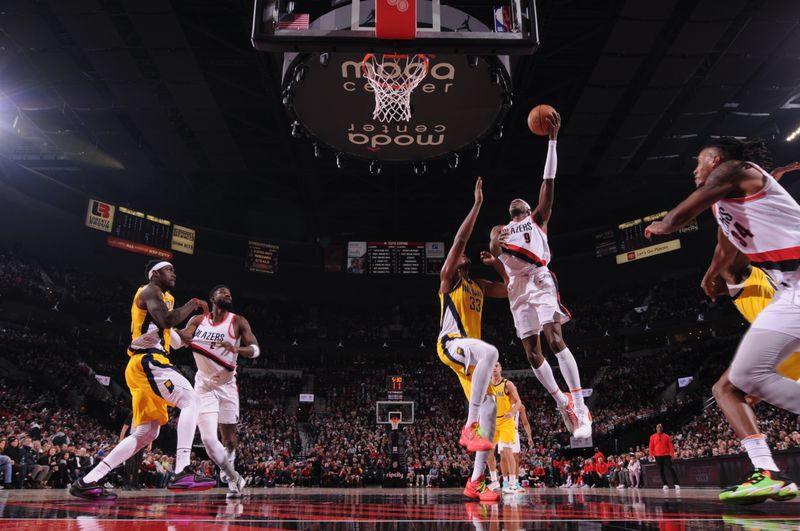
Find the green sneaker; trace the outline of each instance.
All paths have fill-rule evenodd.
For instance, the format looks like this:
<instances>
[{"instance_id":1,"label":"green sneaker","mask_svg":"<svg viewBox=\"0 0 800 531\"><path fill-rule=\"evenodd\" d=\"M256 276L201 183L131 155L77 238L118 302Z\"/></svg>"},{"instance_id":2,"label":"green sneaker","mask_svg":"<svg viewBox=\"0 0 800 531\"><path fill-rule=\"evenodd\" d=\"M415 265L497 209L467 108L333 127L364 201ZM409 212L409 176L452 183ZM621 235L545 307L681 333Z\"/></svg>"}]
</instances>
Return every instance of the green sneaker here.
<instances>
[{"instance_id":1,"label":"green sneaker","mask_svg":"<svg viewBox=\"0 0 800 531\"><path fill-rule=\"evenodd\" d=\"M719 494L719 499L724 502L743 505L759 503L769 499L784 501L795 498L798 493L798 487L791 479L777 472L755 468L746 477L745 481L738 485L728 487Z\"/></svg>"}]
</instances>

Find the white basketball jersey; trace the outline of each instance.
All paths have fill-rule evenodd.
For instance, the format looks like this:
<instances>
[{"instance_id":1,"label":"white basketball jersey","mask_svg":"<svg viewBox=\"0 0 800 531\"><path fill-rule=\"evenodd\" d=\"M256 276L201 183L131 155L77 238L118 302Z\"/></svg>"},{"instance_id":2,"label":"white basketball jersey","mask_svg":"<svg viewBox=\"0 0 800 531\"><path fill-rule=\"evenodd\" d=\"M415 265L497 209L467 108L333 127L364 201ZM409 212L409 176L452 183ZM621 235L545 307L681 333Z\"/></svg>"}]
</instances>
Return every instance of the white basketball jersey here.
<instances>
[{"instance_id":1,"label":"white basketball jersey","mask_svg":"<svg viewBox=\"0 0 800 531\"><path fill-rule=\"evenodd\" d=\"M237 365L238 354L224 350L221 344L226 342L238 347L241 339L233 334L233 322L235 317L235 313L229 312L227 318L218 324L214 324L210 313L202 318L191 341L191 346L198 370L205 376L216 377L229 375L232 379Z\"/></svg>"},{"instance_id":2,"label":"white basketball jersey","mask_svg":"<svg viewBox=\"0 0 800 531\"><path fill-rule=\"evenodd\" d=\"M723 233L735 247L748 257L753 265L763 270L777 283L787 285L790 277L797 278L797 273L800 268L800 206L788 192L767 172L753 163L748 163L765 175L766 185L757 193L743 198L728 198L718 201L712 208L716 219Z\"/></svg>"},{"instance_id":3,"label":"white basketball jersey","mask_svg":"<svg viewBox=\"0 0 800 531\"><path fill-rule=\"evenodd\" d=\"M508 235L508 240L499 259L503 264L509 276L524 275L539 267L546 267L551 257L549 245L546 233L542 230L534 220L531 215L520 221L511 221L502 230L502 234Z\"/></svg>"}]
</instances>

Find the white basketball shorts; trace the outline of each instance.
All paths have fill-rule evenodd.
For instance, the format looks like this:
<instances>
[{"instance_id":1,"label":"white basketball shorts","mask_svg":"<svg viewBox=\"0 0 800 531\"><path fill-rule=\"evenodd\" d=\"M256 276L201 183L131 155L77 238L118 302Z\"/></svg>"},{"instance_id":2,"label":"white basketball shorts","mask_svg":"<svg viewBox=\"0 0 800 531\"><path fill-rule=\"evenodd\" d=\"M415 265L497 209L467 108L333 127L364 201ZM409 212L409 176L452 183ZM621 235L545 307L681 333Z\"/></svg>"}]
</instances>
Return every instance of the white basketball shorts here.
<instances>
[{"instance_id":1,"label":"white basketball shorts","mask_svg":"<svg viewBox=\"0 0 800 531\"><path fill-rule=\"evenodd\" d=\"M195 377L195 390L198 394L201 402L200 414L207 413L218 413L218 423L223 424L238 424L240 409L238 387L235 377L228 379L227 377L221 384L212 376L208 376L198 371Z\"/></svg>"},{"instance_id":2,"label":"white basketball shorts","mask_svg":"<svg viewBox=\"0 0 800 531\"><path fill-rule=\"evenodd\" d=\"M568 310L561 304L556 276L546 267L540 267L525 275L511 277L508 289L510 306L517 334L519 338L523 339L541 333L543 325L555 322L563 324L569 321L571 316Z\"/></svg>"}]
</instances>

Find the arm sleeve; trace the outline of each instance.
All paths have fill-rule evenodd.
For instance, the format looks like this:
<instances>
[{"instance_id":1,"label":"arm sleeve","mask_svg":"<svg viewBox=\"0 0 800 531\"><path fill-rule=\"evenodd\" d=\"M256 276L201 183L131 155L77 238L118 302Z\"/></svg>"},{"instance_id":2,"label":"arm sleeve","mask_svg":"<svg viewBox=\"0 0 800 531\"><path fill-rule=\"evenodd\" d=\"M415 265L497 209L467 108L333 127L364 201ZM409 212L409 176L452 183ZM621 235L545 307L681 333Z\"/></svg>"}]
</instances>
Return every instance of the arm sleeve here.
<instances>
[{"instance_id":1,"label":"arm sleeve","mask_svg":"<svg viewBox=\"0 0 800 531\"><path fill-rule=\"evenodd\" d=\"M543 178L545 180L551 180L555 178L557 169L557 148L556 150L557 141L551 139L548 144L548 149L546 161L544 169Z\"/></svg>"}]
</instances>

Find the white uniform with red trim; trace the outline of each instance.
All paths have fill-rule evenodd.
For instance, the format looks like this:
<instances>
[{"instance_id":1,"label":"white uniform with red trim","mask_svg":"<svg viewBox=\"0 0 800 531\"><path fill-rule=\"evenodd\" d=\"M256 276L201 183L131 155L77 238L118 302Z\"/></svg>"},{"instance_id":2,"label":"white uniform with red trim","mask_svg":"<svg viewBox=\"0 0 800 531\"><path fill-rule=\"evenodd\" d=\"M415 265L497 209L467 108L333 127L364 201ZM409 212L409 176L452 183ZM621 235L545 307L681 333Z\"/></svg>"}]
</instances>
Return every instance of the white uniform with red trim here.
<instances>
[{"instance_id":1,"label":"white uniform with red trim","mask_svg":"<svg viewBox=\"0 0 800 531\"><path fill-rule=\"evenodd\" d=\"M228 343L238 347L241 339L234 335L233 325L236 315L230 311L226 318L217 324L213 323L211 314L204 316L197 327L191 345L198 370L195 376L195 389L201 400L200 413L219 413L218 422L222 424L237 424L239 417L239 396L236 378L237 354L225 350L220 344Z\"/></svg>"},{"instance_id":2,"label":"white uniform with red trim","mask_svg":"<svg viewBox=\"0 0 800 531\"><path fill-rule=\"evenodd\" d=\"M760 328L778 331L800 338L800 205L770 174L755 164L748 163L764 175L766 185L758 193L742 198L729 198L718 201L712 208L716 219L723 233L735 247L748 257L753 265L765 271L775 282L778 288L771 303L761 312L752 324L752 328Z\"/></svg>"},{"instance_id":3,"label":"white uniform with red trim","mask_svg":"<svg viewBox=\"0 0 800 531\"><path fill-rule=\"evenodd\" d=\"M571 316L568 310L561 304L556 277L547 267L551 257L547 234L534 220L531 215L520 221L511 221L501 230L508 238L499 259L503 264L510 280L508 288L510 306L518 336L523 339L541 333L544 324L555 322L564 323L570 320Z\"/></svg>"}]
</instances>

